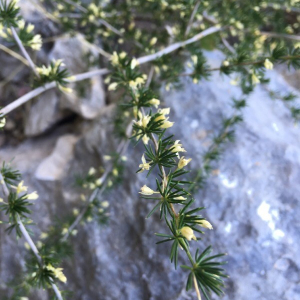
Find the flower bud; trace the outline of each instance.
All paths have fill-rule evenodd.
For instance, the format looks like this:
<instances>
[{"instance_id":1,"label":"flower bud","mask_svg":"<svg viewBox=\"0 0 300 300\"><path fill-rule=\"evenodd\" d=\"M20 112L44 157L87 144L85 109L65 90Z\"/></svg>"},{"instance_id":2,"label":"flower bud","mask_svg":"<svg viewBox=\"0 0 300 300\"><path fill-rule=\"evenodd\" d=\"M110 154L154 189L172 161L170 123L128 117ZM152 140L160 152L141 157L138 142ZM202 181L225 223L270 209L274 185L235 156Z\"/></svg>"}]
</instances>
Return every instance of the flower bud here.
<instances>
[{"instance_id":1,"label":"flower bud","mask_svg":"<svg viewBox=\"0 0 300 300\"><path fill-rule=\"evenodd\" d=\"M180 229L182 235L189 241L191 241L193 238L193 240L197 240L196 236L195 236L193 231L192 228L188 227L189 226L185 226Z\"/></svg>"}]
</instances>

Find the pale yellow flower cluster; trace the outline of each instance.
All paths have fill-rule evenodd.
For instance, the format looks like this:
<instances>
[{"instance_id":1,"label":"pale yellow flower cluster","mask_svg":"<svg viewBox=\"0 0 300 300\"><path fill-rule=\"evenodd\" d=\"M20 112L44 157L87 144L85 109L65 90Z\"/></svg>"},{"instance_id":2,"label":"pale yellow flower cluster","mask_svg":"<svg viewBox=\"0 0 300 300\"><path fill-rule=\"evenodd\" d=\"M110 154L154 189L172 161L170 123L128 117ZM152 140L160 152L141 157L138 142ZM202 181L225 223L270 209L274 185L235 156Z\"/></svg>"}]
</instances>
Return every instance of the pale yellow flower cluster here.
<instances>
[{"instance_id":1,"label":"pale yellow flower cluster","mask_svg":"<svg viewBox=\"0 0 300 300\"><path fill-rule=\"evenodd\" d=\"M18 194L25 192L27 192L28 188L27 186L24 186L24 181L22 181L17 185L19 186L12 186L14 185L10 186L17 191L15 192ZM30 200L34 200L38 199L39 196L38 195L36 191L35 191L31 193L26 195L26 199Z\"/></svg>"},{"instance_id":2,"label":"pale yellow flower cluster","mask_svg":"<svg viewBox=\"0 0 300 300\"><path fill-rule=\"evenodd\" d=\"M35 34L37 35L33 35L32 39L27 41L26 40L26 45L33 49L33 50L38 51L41 49L42 45L42 39L40 34ZM32 33L35 27L34 25L29 23L26 27L25 22L24 20L20 20L17 24L18 24L18 28L21 30L23 30L25 29L27 33ZM0 24L0 36L4 38L4 39L13 38L13 36L12 32L10 28L4 28L2 24Z\"/></svg>"},{"instance_id":3,"label":"pale yellow flower cluster","mask_svg":"<svg viewBox=\"0 0 300 300\"><path fill-rule=\"evenodd\" d=\"M55 268L50 264L48 264L46 268L48 269L46 270L52 271L55 277L57 278L64 283L68 282L66 277L63 273L63 271L62 273L63 268Z\"/></svg>"},{"instance_id":4,"label":"pale yellow flower cluster","mask_svg":"<svg viewBox=\"0 0 300 300\"><path fill-rule=\"evenodd\" d=\"M83 184L83 187L86 188L90 188L88 189L92 190L102 185L103 181L103 177L98 177L100 178L96 178L92 181L94 182L87 182ZM88 172L88 176L92 176L96 175L97 170L93 167L91 167Z\"/></svg>"},{"instance_id":5,"label":"pale yellow flower cluster","mask_svg":"<svg viewBox=\"0 0 300 300\"><path fill-rule=\"evenodd\" d=\"M59 67L62 67L66 65L62 62L62 59L58 59L53 61L54 65L54 66L49 65L47 68L44 64L42 67L36 67L37 72L41 75L45 76L49 76L51 72L52 73L56 73L58 71ZM72 93L73 91L71 88L65 87L59 84L58 85L59 89L63 92L68 93Z\"/></svg>"},{"instance_id":6,"label":"pale yellow flower cluster","mask_svg":"<svg viewBox=\"0 0 300 300\"><path fill-rule=\"evenodd\" d=\"M170 122L169 119L169 117L165 117L170 114L170 108L166 108L164 109L160 109L159 108L158 113L162 114L160 116L156 117L155 121L163 120L164 121L162 125L159 127L165 129L169 128L173 126L174 122Z\"/></svg>"}]
</instances>

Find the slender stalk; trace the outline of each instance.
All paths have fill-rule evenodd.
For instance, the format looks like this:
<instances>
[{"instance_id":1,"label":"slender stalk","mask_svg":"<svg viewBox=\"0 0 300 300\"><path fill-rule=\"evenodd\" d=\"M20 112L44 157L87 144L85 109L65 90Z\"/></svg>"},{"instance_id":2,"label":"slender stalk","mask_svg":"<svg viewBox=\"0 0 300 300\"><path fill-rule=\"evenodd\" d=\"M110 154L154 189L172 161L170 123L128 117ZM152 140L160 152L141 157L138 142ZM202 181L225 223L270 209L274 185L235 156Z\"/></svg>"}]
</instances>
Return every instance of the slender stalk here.
<instances>
[{"instance_id":1,"label":"slender stalk","mask_svg":"<svg viewBox=\"0 0 300 300\"><path fill-rule=\"evenodd\" d=\"M213 26L199 33L193 37L187 40L180 42L175 43L153 54L141 57L136 60L141 64L155 60L160 57L164 55L168 54L178 49L187 45L195 42L198 41L203 38L214 33L224 30L225 29L217 26Z\"/></svg>"},{"instance_id":2,"label":"slender stalk","mask_svg":"<svg viewBox=\"0 0 300 300\"><path fill-rule=\"evenodd\" d=\"M1 44L0 45L0 49L7 53L13 57L19 60L24 64L29 67L30 67L30 66L27 60L23 58L24 57L20 55L14 51Z\"/></svg>"},{"instance_id":3,"label":"slender stalk","mask_svg":"<svg viewBox=\"0 0 300 300\"><path fill-rule=\"evenodd\" d=\"M244 66L255 65L264 63L266 58L269 58L267 57L261 60L251 61L239 63L234 63L229 65L229 67ZM283 56L278 59L283 60L297 59L300 58L300 55L289 56L289 55L287 56ZM191 73L184 73L177 75L180 76L192 76L196 74L197 73L193 72ZM210 72L214 71L218 71L221 70L221 67L216 67L218 68L210 68L205 70Z\"/></svg>"},{"instance_id":4,"label":"slender stalk","mask_svg":"<svg viewBox=\"0 0 300 300\"><path fill-rule=\"evenodd\" d=\"M198 299L199 300L201 300L201 296L198 285L195 274L194 273L193 278L194 284L196 292Z\"/></svg>"},{"instance_id":5,"label":"slender stalk","mask_svg":"<svg viewBox=\"0 0 300 300\"><path fill-rule=\"evenodd\" d=\"M43 261L40 255L36 246L31 238L22 221L19 215L17 215L17 222L22 233L25 239L29 245L35 256L40 266L43 267ZM3 191L5 196L8 197L9 195L9 191L7 186L1 173L0 174L0 181L2 185ZM56 295L59 300L63 300L63 299L60 292L55 283L51 283L51 285Z\"/></svg>"},{"instance_id":6,"label":"slender stalk","mask_svg":"<svg viewBox=\"0 0 300 300\"><path fill-rule=\"evenodd\" d=\"M19 37L14 28L15 27L11 27L11 30L14 38L20 49L24 56L27 60L29 64L29 65L32 69L35 74L38 78L40 77L36 69L35 65L31 59L29 55L23 45ZM3 8L4 10L2 2L0 2L0 6L2 10Z\"/></svg>"},{"instance_id":7,"label":"slender stalk","mask_svg":"<svg viewBox=\"0 0 300 300\"><path fill-rule=\"evenodd\" d=\"M57 85L56 84L55 82L52 82L40 87L39 87L24 95L19 98L6 106L0 110L0 113L4 115L6 115L18 107L37 96L49 89L53 88Z\"/></svg>"},{"instance_id":8,"label":"slender stalk","mask_svg":"<svg viewBox=\"0 0 300 300\"><path fill-rule=\"evenodd\" d=\"M295 40L300 41L300 36L298 35L293 35L281 33L271 32L260 31L262 32L259 32L263 35L270 37L281 38Z\"/></svg>"},{"instance_id":9,"label":"slender stalk","mask_svg":"<svg viewBox=\"0 0 300 300\"><path fill-rule=\"evenodd\" d=\"M141 64L143 64L155 60L163 55L171 53L179 48L191 43L195 42L206 36L222 30L222 28L212 27L208 29L183 42L176 43L169 46L162 50L157 52L157 53L142 57L136 60ZM0 110L0 112L4 115L8 114L13 110L40 94L49 89L54 88L56 84L53 82L51 82L30 92L23 96L15 100L11 103ZM79 74L72 76L72 79L69 79L70 82L75 82L87 79L97 75L102 75L109 74L111 71L105 68L103 69L99 69Z\"/></svg>"},{"instance_id":10,"label":"slender stalk","mask_svg":"<svg viewBox=\"0 0 300 300\"><path fill-rule=\"evenodd\" d=\"M287 12L291 12L300 13L300 8L292 7L276 4L268 3L270 4L266 4L268 8L271 8L277 10L277 9L281 10L285 10Z\"/></svg>"},{"instance_id":11,"label":"slender stalk","mask_svg":"<svg viewBox=\"0 0 300 300\"><path fill-rule=\"evenodd\" d=\"M199 7L201 1L197 1L197 3L196 3L191 15L186 29L184 36L185 37L189 34L193 21Z\"/></svg>"},{"instance_id":12,"label":"slender stalk","mask_svg":"<svg viewBox=\"0 0 300 300\"><path fill-rule=\"evenodd\" d=\"M35 75L39 78L40 78L40 76L37 71L34 63L30 57L28 53L22 43L17 33L13 27L11 27L11 30L15 40L17 43L21 51L28 62Z\"/></svg>"}]
</instances>

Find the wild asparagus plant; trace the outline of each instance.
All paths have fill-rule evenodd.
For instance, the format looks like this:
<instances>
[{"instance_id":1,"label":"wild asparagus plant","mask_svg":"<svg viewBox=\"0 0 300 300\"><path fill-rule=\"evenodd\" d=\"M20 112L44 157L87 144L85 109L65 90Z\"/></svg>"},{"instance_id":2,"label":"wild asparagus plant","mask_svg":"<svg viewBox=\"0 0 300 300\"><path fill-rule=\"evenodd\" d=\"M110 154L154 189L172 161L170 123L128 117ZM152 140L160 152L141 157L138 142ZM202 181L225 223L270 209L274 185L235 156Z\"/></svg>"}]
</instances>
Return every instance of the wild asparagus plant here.
<instances>
[{"instance_id":1,"label":"wild asparagus plant","mask_svg":"<svg viewBox=\"0 0 300 300\"><path fill-rule=\"evenodd\" d=\"M169 121L170 108L159 109L160 101L150 88L145 87L146 75L139 73L136 67L137 63L136 59L129 59L126 53L113 53L112 62L115 69L111 78L110 89L123 88L128 100L124 103L124 107L132 109L134 117L132 140L136 143L142 141L145 148L137 173L147 171L147 178L152 172L159 171L156 180L156 187L151 188L144 184L140 192L143 198L155 201L154 205L147 218L159 210L160 218L166 222L168 234L157 233L156 235L165 238L157 243L171 242L170 259L177 269L180 248L184 251L191 266L182 265L189 273L186 287L188 291L194 285L199 300L201 298L199 288L207 299L209 299L209 293L213 292L219 295L223 294L221 289L224 285L222 278L226 276L220 267L224 262L218 262L214 259L225 255L209 256L212 247L207 248L201 253L198 248L193 259L190 249L190 242L199 240L193 232L203 233L199 227L211 229L213 225L199 214L204 207L190 208L195 201L193 197L188 191L188 186L192 183L182 178L188 172L185 168L192 160L180 155L186 151L180 141L174 139L173 135L167 135L168 128L172 127L174 122Z\"/></svg>"},{"instance_id":2,"label":"wild asparagus plant","mask_svg":"<svg viewBox=\"0 0 300 300\"><path fill-rule=\"evenodd\" d=\"M148 175L157 170L156 188L142 187L141 195L156 202L148 217L160 210L160 217L165 221L170 234L157 234L165 239L158 243L172 242L170 258L177 268L179 247L183 249L192 265L182 267L190 271L187 283L188 290L194 284L199 299L201 290L205 297L209 297L208 290L220 294L223 283L220 277L225 276L215 260L218 256L207 257L211 249L207 248L200 255L198 249L193 259L188 242L196 238L194 232L202 233L198 226L212 228L209 222L198 214L203 208L190 208L194 201L190 191L204 180L211 169L211 162L219 157L221 144L233 137L232 127L241 120L240 112L226 119L221 130L204 156L202 166L193 182L187 181L188 173L185 169L190 160L181 155L186 151L180 142L166 132L174 123L168 120L169 109L158 109L160 102L152 89L144 86L146 77L136 70L136 64L152 63L157 80L164 83L167 90L180 86L180 78L184 76L191 78L196 85L201 79L209 79L212 72L218 71L222 74L233 76L231 84L241 86L244 95L248 95L258 83L267 83L265 69L272 69L274 63L284 63L295 68L300 68L299 36L299 0L286 1L283 6L281 1L212 1L143 0L121 1L94 1L85 4L80 1L59 0L55 1L44 1L46 9L37 2L39 8L50 21L61 26L61 33L83 36L83 42L106 58L110 57L115 69L110 77L106 79L109 91L123 86L128 100L123 106L132 110L135 118L133 140L141 141L146 145L138 172L148 171ZM99 69L70 77L59 59L48 66L37 67L24 47L37 51L43 46L41 36L34 33L34 26L21 19L16 1L0 1L0 36L8 43L16 42L26 60L11 49L1 47L8 53L32 68L34 75L34 90L0 110L0 128L4 127L6 122L5 115L48 89L57 87L64 92L71 92L67 84L111 72L106 69ZM91 220L95 208L101 219L106 217L107 202L95 199L105 187L92 170L81 183L93 191L82 211L74 207L72 217L56 226L51 227L48 233L41 233L42 244L37 258L34 254L28 260L29 275L23 285L24 289L33 282L45 287L57 280L65 280L58 261L70 254L70 245L66 243L69 235L76 235L76 227L82 219ZM1 171L5 183L2 187L10 193L1 207L9 216L11 223L9 229L16 229L18 234L26 234L31 223L28 209L35 194L23 194L25 187L20 182L19 174L4 166ZM226 52L226 58L220 67L209 67L202 50L218 48ZM110 168L106 185L110 186L110 180L119 178L120 168ZM121 114L115 122L117 131L126 122L129 114ZM237 112L246 105L242 98L234 103ZM299 109L293 106L291 110L293 117L299 118ZM139 59L130 60L122 49ZM186 72L185 65L186 59L192 71ZM53 246L53 239L59 240L58 249ZM139 26L139 21L148 23L152 26ZM154 82L151 87L158 89L159 85ZM288 101L294 97L287 96L282 99ZM109 54L116 49L120 54ZM17 293L15 297L20 298L22 294ZM99 45L100 36L103 50ZM146 12L151 12L150 19ZM123 130L121 136L126 136Z\"/></svg>"},{"instance_id":3,"label":"wild asparagus plant","mask_svg":"<svg viewBox=\"0 0 300 300\"><path fill-rule=\"evenodd\" d=\"M37 191L27 194L28 187L24 185L24 180L20 181L21 177L20 173L14 170L4 162L0 174L0 181L5 198L0 198L0 211L3 211L8 218L8 221L1 221L1 223L8 224L6 231L10 233L15 230L18 238L24 236L28 244L28 246L32 251L32 256L31 263L28 269L31 275L29 281L31 285L46 288L52 287L53 290L58 300L63 300L61 293L55 284L58 280L64 282L68 281L62 271L58 266L60 262L56 258L54 253L45 254L42 250L40 253L29 235L31 231L28 226L33 225L33 221L29 216L32 211L28 208L33 205L32 201L36 200L38 197ZM18 181L19 183L15 185Z\"/></svg>"}]
</instances>

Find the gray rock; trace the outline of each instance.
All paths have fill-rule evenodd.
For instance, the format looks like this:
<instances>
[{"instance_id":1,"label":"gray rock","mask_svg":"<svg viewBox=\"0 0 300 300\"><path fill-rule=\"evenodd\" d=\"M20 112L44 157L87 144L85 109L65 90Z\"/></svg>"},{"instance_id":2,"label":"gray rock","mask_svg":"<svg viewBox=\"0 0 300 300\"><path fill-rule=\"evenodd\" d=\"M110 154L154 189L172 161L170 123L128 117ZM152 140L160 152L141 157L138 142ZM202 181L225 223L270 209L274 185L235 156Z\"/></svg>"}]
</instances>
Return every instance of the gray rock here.
<instances>
[{"instance_id":1,"label":"gray rock","mask_svg":"<svg viewBox=\"0 0 300 300\"><path fill-rule=\"evenodd\" d=\"M295 127L288 110L282 102L270 100L264 87L259 85L248 100L248 106L244 110L244 122L237 127L235 143L227 145L220 161L213 166L219 171L209 178L204 189L196 193L197 205L207 207L203 214L214 225L214 230L206 233L198 243L192 243L193 252L198 247L202 250L212 243L215 252L228 252L228 264L225 268L231 279L226 280L225 300L271 300L276 299L295 300L300 298L299 277L300 226L299 217L300 143L299 128ZM187 273L180 269L175 271L168 258L170 246L166 244L156 246L155 232L167 233L166 224L155 215L146 221L145 217L153 203L139 198L138 191L143 184L154 186L153 176L147 180L144 174L135 174L144 147L130 147L127 154L128 160L123 183L116 189L104 195L103 200L109 200L111 218L108 227L100 227L93 223L88 223L79 229L78 235L72 238L75 254L73 259L63 266L68 279L67 287L74 292L73 300L99 299L103 300L170 299L195 299L195 292L184 292ZM48 135L21 143L17 148L3 147L0 151L0 160L16 157L14 163L25 174L25 180L32 190L37 190L41 197L35 204L33 217L41 230L45 230L56 216L61 216L82 206L78 191L74 190L74 174L87 172L90 167L105 166L102 157L115 149L118 143L113 134L111 107L107 107L96 120L83 124L80 138L76 144L73 157L67 164L63 178L59 181L41 181L33 176L41 162L53 152L58 136ZM240 95L239 89L229 84L230 79L215 73L209 82L203 80L197 86L188 79L183 79L183 89L178 91L162 92L161 98L167 107L171 107L171 120L176 121L172 130L182 142L187 151L187 157L193 158L191 165L193 169L200 166L203 152L209 147L212 136L221 128L222 118L232 116L231 97ZM13 237L4 236L2 227L0 237L1 253L0 258L1 282L13 277L22 264L22 241L18 247ZM295 91L283 78L280 73L273 71L268 74L271 79L270 87L282 91ZM223 58L220 52L207 53L210 63L218 65ZM180 256L180 264L186 263L186 257ZM3 288L2 296L8 292ZM40 295L31 299L42 299Z\"/></svg>"}]
</instances>

